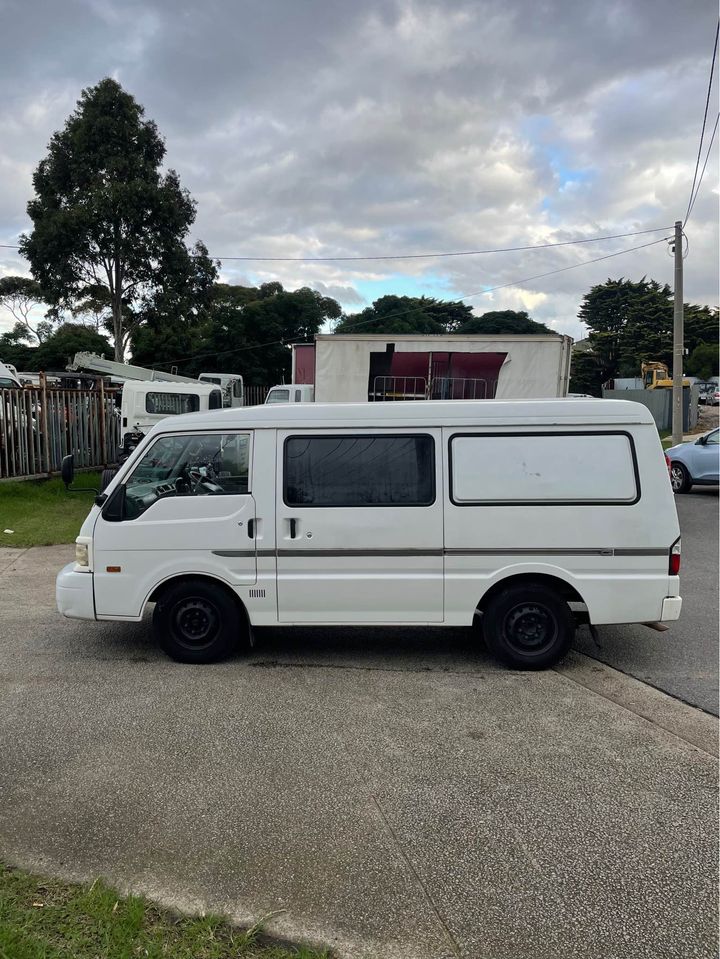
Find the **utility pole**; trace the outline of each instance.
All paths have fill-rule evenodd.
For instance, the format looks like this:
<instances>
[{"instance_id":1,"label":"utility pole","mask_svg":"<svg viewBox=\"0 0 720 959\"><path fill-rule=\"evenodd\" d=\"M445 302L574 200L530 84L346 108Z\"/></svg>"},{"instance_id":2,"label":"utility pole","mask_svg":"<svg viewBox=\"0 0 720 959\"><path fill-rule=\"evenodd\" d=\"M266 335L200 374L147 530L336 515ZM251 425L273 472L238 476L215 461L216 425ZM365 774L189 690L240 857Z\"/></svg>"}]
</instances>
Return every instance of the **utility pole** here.
<instances>
[{"instance_id":1,"label":"utility pole","mask_svg":"<svg viewBox=\"0 0 720 959\"><path fill-rule=\"evenodd\" d=\"M683 289L683 248L682 221L675 221L674 253L674 316L673 339L673 374L672 397L672 444L676 445L682 442L683 432L683 385L684 329Z\"/></svg>"}]
</instances>

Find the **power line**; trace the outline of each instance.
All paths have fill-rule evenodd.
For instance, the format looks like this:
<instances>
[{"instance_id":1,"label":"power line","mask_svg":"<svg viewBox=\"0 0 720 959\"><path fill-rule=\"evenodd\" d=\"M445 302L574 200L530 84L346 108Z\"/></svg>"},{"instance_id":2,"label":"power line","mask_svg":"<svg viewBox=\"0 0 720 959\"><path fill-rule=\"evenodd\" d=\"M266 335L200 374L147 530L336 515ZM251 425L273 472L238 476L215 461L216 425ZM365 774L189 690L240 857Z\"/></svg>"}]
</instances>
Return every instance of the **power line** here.
<instances>
[{"instance_id":1,"label":"power line","mask_svg":"<svg viewBox=\"0 0 720 959\"><path fill-rule=\"evenodd\" d=\"M547 272L457 297L455 302L491 293L497 290L519 285L535 279L543 278L578 268L665 242L672 237L666 236L656 240L579 263ZM184 357L156 364L156 366L170 366L185 362L191 359L203 359L213 357L227 356L251 350L260 349L278 345L291 345L285 341L281 339L265 343L223 351ZM396 318L416 312L416 308L404 310L352 324L349 333L362 326L380 321Z\"/></svg>"},{"instance_id":2,"label":"power line","mask_svg":"<svg viewBox=\"0 0 720 959\"><path fill-rule=\"evenodd\" d=\"M547 243L500 248L492 248L462 251L404 254L371 255L365 256L293 257L217 255L211 258L226 261L301 262L361 262L372 261L446 258L516 252L521 252L597 242L619 238L624 238L671 230L672 226L638 231ZM0 248L19 249L19 245L0 244Z\"/></svg>"},{"instance_id":3,"label":"power line","mask_svg":"<svg viewBox=\"0 0 720 959\"><path fill-rule=\"evenodd\" d=\"M533 280L550 276L595 263L627 253L646 248L666 241L672 238L667 236L656 240L626 249L561 268L544 273L535 275L519 280L493 287L460 297L460 299L465 299L493 292L502 289L522 284Z\"/></svg>"},{"instance_id":4,"label":"power line","mask_svg":"<svg viewBox=\"0 0 720 959\"><path fill-rule=\"evenodd\" d=\"M683 221L683 225L687 222L693 202L693 198L701 156L709 106L714 74L714 70L718 46L718 41L720 34L720 19L716 31L707 92L706 100L697 157L687 210Z\"/></svg>"},{"instance_id":5,"label":"power line","mask_svg":"<svg viewBox=\"0 0 720 959\"><path fill-rule=\"evenodd\" d=\"M693 210L700 188L704 175L707 164L717 131L720 120L720 112L716 118L716 119L713 131L705 158L700 176L698 180L694 195L691 200L691 203L687 212L685 222L686 223Z\"/></svg>"}]
</instances>

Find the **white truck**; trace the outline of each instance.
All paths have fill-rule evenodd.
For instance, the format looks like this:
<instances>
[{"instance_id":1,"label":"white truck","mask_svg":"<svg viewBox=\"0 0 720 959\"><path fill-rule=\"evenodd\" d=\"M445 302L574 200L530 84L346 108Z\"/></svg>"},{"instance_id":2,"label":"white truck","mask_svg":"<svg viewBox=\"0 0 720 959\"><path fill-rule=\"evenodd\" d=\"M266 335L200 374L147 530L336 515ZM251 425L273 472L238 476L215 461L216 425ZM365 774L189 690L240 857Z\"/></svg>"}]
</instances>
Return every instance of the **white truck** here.
<instances>
[{"instance_id":1,"label":"white truck","mask_svg":"<svg viewBox=\"0 0 720 959\"><path fill-rule=\"evenodd\" d=\"M22 385L18 377L15 367L9 364L5 364L0 361L0 388L22 388Z\"/></svg>"},{"instance_id":2,"label":"white truck","mask_svg":"<svg viewBox=\"0 0 720 959\"><path fill-rule=\"evenodd\" d=\"M521 399L566 397L568 391L572 337L558 334L528 335L478 335L458 336L366 334L362 335L318 334L312 344L293 344L291 383L272 387L265 402L368 402L427 399Z\"/></svg>"},{"instance_id":3,"label":"white truck","mask_svg":"<svg viewBox=\"0 0 720 959\"><path fill-rule=\"evenodd\" d=\"M73 371L86 371L110 376L114 382L123 383L130 381L142 381L195 384L200 382L220 387L222 394L222 404L223 408L234 407L242 407L244 403L244 390L243 377L239 374L208 372L202 373L196 378L181 375L173 371L167 372L109 360L96 354L88 352L78 352L66 369Z\"/></svg>"}]
</instances>

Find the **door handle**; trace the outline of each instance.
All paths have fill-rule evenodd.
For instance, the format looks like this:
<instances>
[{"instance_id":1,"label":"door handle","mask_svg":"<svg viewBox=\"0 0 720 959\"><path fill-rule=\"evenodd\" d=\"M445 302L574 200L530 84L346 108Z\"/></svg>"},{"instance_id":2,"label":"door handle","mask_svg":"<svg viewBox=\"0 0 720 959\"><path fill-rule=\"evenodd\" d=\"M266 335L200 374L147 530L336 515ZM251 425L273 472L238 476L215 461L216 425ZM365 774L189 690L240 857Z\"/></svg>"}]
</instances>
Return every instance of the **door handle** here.
<instances>
[{"instance_id":1,"label":"door handle","mask_svg":"<svg viewBox=\"0 0 720 959\"><path fill-rule=\"evenodd\" d=\"M296 536L297 526L297 522L295 518L289 518L289 524L290 538L295 540Z\"/></svg>"},{"instance_id":2,"label":"door handle","mask_svg":"<svg viewBox=\"0 0 720 959\"><path fill-rule=\"evenodd\" d=\"M255 518L248 520L247 527L248 534L249 538L254 539L255 537Z\"/></svg>"}]
</instances>

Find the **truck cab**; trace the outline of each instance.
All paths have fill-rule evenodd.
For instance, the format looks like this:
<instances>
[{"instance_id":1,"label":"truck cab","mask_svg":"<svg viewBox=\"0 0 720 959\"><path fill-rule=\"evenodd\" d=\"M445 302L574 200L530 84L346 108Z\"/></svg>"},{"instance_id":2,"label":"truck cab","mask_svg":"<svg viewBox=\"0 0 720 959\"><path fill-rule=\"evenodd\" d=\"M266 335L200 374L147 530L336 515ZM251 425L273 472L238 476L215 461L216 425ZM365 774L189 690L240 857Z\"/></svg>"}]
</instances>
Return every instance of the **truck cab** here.
<instances>
[{"instance_id":1,"label":"truck cab","mask_svg":"<svg viewBox=\"0 0 720 959\"><path fill-rule=\"evenodd\" d=\"M305 403L314 401L314 386L309 384L282 384L271 387L265 399L265 404Z\"/></svg>"},{"instance_id":2,"label":"truck cab","mask_svg":"<svg viewBox=\"0 0 720 959\"><path fill-rule=\"evenodd\" d=\"M222 391L219 387L204 383L185 383L158 381L141 381L127 380L122 387L120 414L121 418L121 459L126 458L146 433L157 423L168 416L221 409L223 405Z\"/></svg>"},{"instance_id":3,"label":"truck cab","mask_svg":"<svg viewBox=\"0 0 720 959\"><path fill-rule=\"evenodd\" d=\"M198 379L201 382L221 387L223 398L223 408L238 407L244 406L244 388L243 377L238 374L219 373L211 372L199 373Z\"/></svg>"},{"instance_id":4,"label":"truck cab","mask_svg":"<svg viewBox=\"0 0 720 959\"><path fill-rule=\"evenodd\" d=\"M21 388L22 385L18 377L15 367L9 364L3 364L0 360L0 388Z\"/></svg>"}]
</instances>

